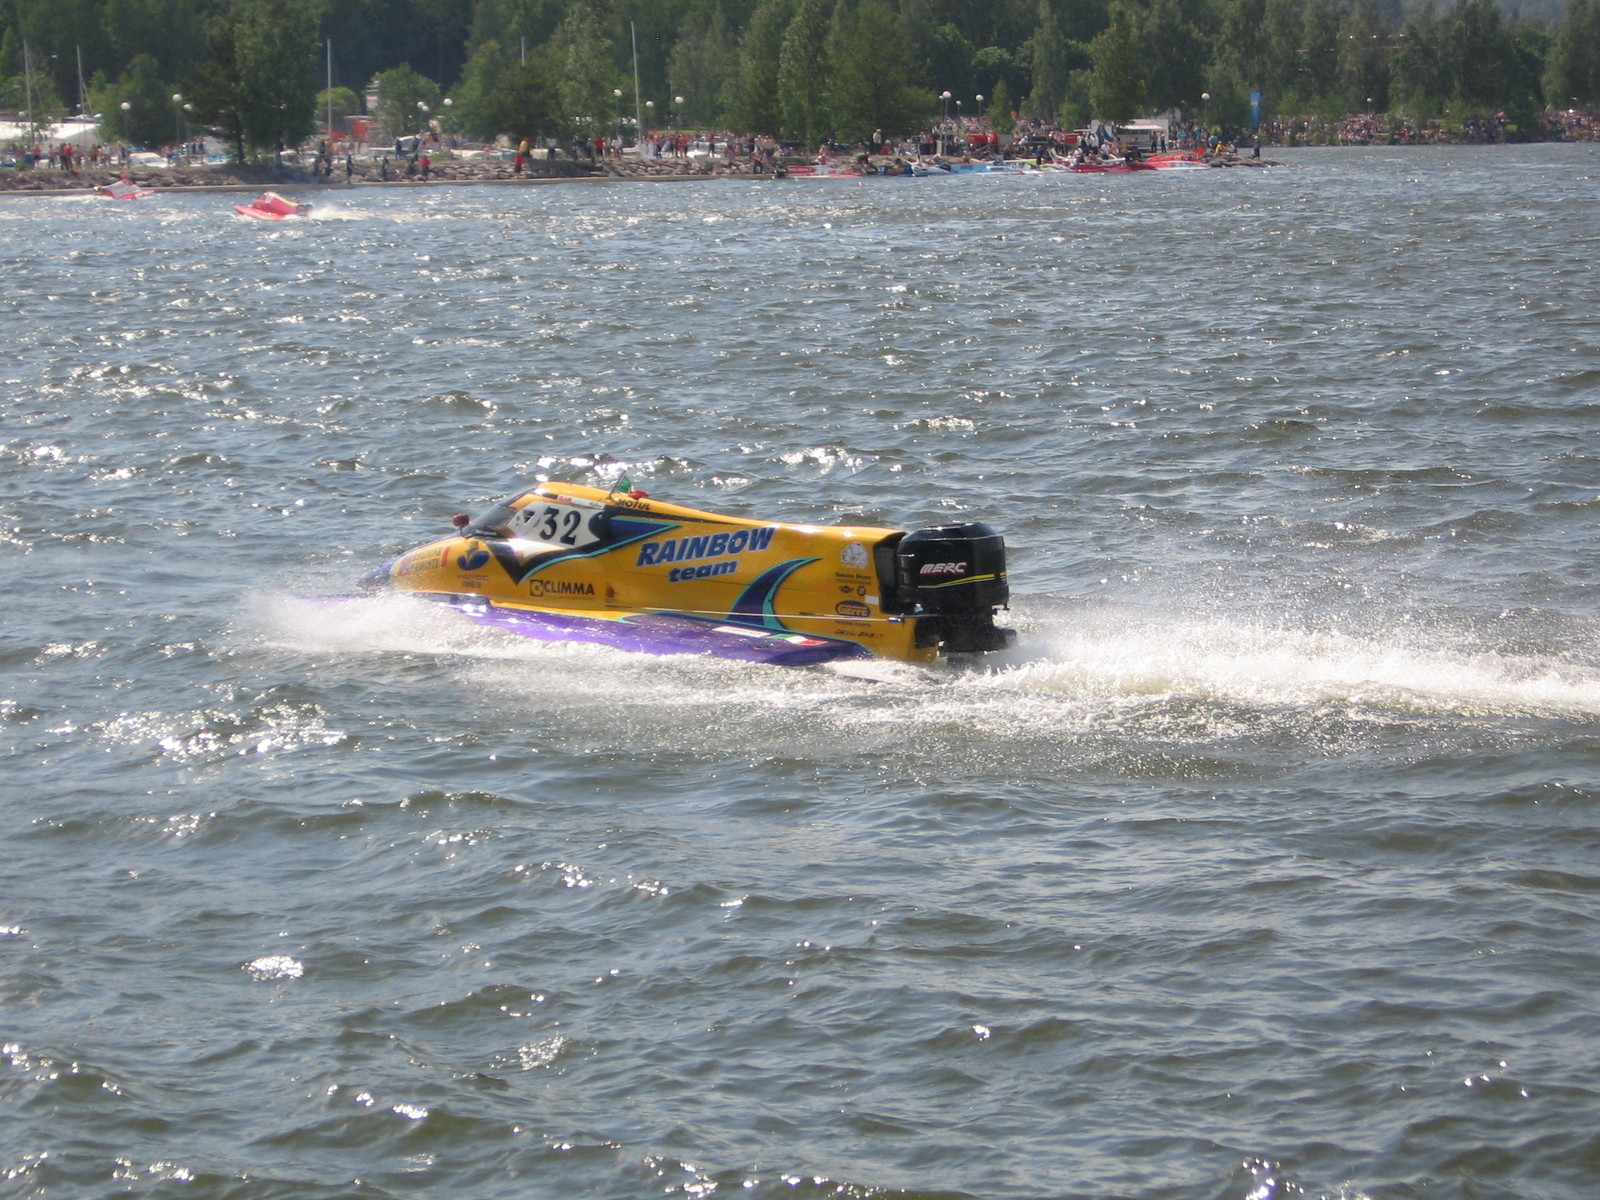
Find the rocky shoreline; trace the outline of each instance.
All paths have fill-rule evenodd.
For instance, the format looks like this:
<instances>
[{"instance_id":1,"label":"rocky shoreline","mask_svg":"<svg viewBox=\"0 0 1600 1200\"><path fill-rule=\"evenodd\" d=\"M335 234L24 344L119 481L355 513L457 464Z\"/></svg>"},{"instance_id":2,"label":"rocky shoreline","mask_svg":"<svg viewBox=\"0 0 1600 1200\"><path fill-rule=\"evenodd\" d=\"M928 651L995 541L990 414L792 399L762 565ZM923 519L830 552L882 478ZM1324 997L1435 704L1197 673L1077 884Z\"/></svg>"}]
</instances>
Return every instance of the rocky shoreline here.
<instances>
[{"instance_id":1,"label":"rocky shoreline","mask_svg":"<svg viewBox=\"0 0 1600 1200\"><path fill-rule=\"evenodd\" d=\"M263 164L224 164L152 169L124 169L84 166L73 172L47 168L0 171L0 195L82 193L104 187L125 176L138 186L154 190L181 189L337 189L369 186L412 187L469 183L540 184L588 179L689 179L728 175L750 176L756 174L745 161L731 167L719 162L698 163L680 159L666 159L647 162L564 160L534 162L517 175L511 162L495 158L465 159L442 158L434 160L427 179L406 176L403 160L357 162L347 179L343 165L337 163L329 180L314 178L306 168Z\"/></svg>"},{"instance_id":2,"label":"rocky shoreline","mask_svg":"<svg viewBox=\"0 0 1600 1200\"><path fill-rule=\"evenodd\" d=\"M419 187L456 184L541 184L585 180L631 180L666 181L729 177L759 178L772 176L770 167L758 170L746 159L730 165L720 160L657 159L653 160L539 160L527 165L519 176L510 161L497 158L458 159L441 158L434 161L427 180L405 177L403 168L369 161L356 163L347 181L344 167L337 163L329 181L313 179L307 169L266 164L225 164L125 171L107 167L81 167L75 172L46 168L0 171L0 197L10 195L91 193L126 176L137 186L154 190L235 190L305 188L335 190L352 187ZM1212 166L1270 166L1270 160L1227 155L1214 158Z\"/></svg>"}]
</instances>

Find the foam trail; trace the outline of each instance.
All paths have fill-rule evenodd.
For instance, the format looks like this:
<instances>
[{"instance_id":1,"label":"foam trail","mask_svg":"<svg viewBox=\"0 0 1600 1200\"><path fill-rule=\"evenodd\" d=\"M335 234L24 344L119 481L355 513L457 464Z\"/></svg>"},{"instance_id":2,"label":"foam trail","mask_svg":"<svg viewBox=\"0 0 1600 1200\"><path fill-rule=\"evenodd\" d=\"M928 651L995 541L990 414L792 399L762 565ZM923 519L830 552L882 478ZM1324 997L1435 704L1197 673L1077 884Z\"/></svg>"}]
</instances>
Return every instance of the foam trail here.
<instances>
[{"instance_id":1,"label":"foam trail","mask_svg":"<svg viewBox=\"0 0 1600 1200\"><path fill-rule=\"evenodd\" d=\"M1331 704L1432 713L1541 712L1556 715L1600 716L1600 667L1548 657L1424 644L1421 636L1382 638L1218 620L1188 620L1104 612L1032 622L1018 649L980 661L976 670L945 671L887 662L870 662L856 675L835 672L836 686L870 689L885 708L881 716L909 717L908 703L928 716L953 706L985 708L1004 695L1047 695L1088 702L1181 697L1270 709L1315 709ZM269 641L300 651L354 654L417 654L536 664L545 672L610 670L692 694L697 688L724 689L751 673L748 667L698 659L662 659L584 643L526 640L471 624L442 606L395 594L325 602L283 596L264 602L253 622ZM770 691L807 690L785 670L758 668Z\"/></svg>"},{"instance_id":2,"label":"foam trail","mask_svg":"<svg viewBox=\"0 0 1600 1200\"><path fill-rule=\"evenodd\" d=\"M1430 711L1514 709L1600 715L1600 671L1588 664L1488 650L1474 652L1395 636L1381 638L1244 623L1099 615L1066 629L1053 622L1032 632L1038 655L993 676L993 686L1031 691L1130 696L1188 695L1264 707L1342 703Z\"/></svg>"}]
</instances>

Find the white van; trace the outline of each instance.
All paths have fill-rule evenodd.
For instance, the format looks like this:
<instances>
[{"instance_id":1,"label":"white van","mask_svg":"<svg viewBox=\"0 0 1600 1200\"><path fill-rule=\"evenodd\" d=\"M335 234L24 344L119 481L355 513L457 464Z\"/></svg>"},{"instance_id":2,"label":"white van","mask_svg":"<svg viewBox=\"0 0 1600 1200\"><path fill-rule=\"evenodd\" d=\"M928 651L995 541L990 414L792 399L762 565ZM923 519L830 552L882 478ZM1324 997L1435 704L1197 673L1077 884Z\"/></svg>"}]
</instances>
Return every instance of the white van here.
<instances>
[{"instance_id":1,"label":"white van","mask_svg":"<svg viewBox=\"0 0 1600 1200\"><path fill-rule=\"evenodd\" d=\"M1116 127L1116 137L1122 144L1143 154L1159 153L1167 150L1169 133L1168 128L1164 123L1146 122L1136 122Z\"/></svg>"}]
</instances>

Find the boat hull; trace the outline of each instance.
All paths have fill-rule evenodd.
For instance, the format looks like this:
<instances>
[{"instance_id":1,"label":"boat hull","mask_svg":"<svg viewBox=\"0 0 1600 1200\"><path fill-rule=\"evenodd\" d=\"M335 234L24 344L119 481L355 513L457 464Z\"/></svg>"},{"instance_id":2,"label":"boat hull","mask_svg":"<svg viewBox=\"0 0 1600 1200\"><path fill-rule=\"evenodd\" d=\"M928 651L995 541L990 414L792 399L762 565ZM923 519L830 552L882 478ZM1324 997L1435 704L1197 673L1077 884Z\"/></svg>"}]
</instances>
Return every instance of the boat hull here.
<instances>
[{"instance_id":1,"label":"boat hull","mask_svg":"<svg viewBox=\"0 0 1600 1200\"><path fill-rule=\"evenodd\" d=\"M540 640L581 640L661 654L708 653L735 659L791 665L872 656L910 662L931 662L945 653L998 649L1010 643L1010 633L992 626L994 607L1006 603L1003 541L985 526L974 524L908 533L883 527L795 525L729 517L653 500L641 492L622 493L553 482L519 494L476 518L458 517L458 533L411 550L367 578L368 590L390 589L444 602L478 623Z\"/></svg>"}]
</instances>

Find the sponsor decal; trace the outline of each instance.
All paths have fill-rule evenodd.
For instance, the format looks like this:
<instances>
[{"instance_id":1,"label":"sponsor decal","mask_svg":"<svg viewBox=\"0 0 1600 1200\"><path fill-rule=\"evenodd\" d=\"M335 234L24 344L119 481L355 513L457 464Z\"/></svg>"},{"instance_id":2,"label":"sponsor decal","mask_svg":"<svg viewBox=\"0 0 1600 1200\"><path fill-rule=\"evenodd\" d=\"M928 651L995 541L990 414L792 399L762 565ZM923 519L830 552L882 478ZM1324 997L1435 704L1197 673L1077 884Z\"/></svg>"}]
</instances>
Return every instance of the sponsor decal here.
<instances>
[{"instance_id":1,"label":"sponsor decal","mask_svg":"<svg viewBox=\"0 0 1600 1200\"><path fill-rule=\"evenodd\" d=\"M841 601L836 606L836 613L841 616L848 617L868 618L871 614L871 610L866 604L855 601Z\"/></svg>"},{"instance_id":2,"label":"sponsor decal","mask_svg":"<svg viewBox=\"0 0 1600 1200\"><path fill-rule=\"evenodd\" d=\"M668 572L668 583L676 583L731 574L737 570L738 564L737 560L726 560L719 562L687 567L677 567Z\"/></svg>"},{"instance_id":3,"label":"sponsor decal","mask_svg":"<svg viewBox=\"0 0 1600 1200\"><path fill-rule=\"evenodd\" d=\"M446 563L449 555L447 549L426 549L409 553L398 560L393 571L394 577L400 578L443 567Z\"/></svg>"},{"instance_id":4,"label":"sponsor decal","mask_svg":"<svg viewBox=\"0 0 1600 1200\"><path fill-rule=\"evenodd\" d=\"M491 556L489 550L474 542L468 550L456 557L455 563L458 568L465 571L477 571L487 564Z\"/></svg>"},{"instance_id":5,"label":"sponsor decal","mask_svg":"<svg viewBox=\"0 0 1600 1200\"><path fill-rule=\"evenodd\" d=\"M586 582L535 579L529 581L529 593L533 598L552 597L593 597L595 593L594 584Z\"/></svg>"},{"instance_id":6,"label":"sponsor decal","mask_svg":"<svg viewBox=\"0 0 1600 1200\"><path fill-rule=\"evenodd\" d=\"M764 551L770 546L776 527L768 526L752 529L741 529L736 531L665 539L640 545L635 566L648 566L735 555L748 551Z\"/></svg>"},{"instance_id":7,"label":"sponsor decal","mask_svg":"<svg viewBox=\"0 0 1600 1200\"><path fill-rule=\"evenodd\" d=\"M927 563L922 565L919 572L919 577L934 576L962 575L968 572L969 564L965 562L948 562L944 563Z\"/></svg>"},{"instance_id":8,"label":"sponsor decal","mask_svg":"<svg viewBox=\"0 0 1600 1200\"><path fill-rule=\"evenodd\" d=\"M863 567L868 563L868 553L864 544L857 542L851 542L846 546L841 555L841 562L848 566Z\"/></svg>"}]
</instances>

